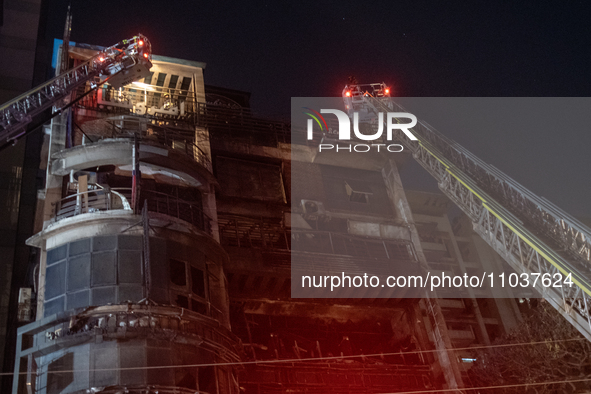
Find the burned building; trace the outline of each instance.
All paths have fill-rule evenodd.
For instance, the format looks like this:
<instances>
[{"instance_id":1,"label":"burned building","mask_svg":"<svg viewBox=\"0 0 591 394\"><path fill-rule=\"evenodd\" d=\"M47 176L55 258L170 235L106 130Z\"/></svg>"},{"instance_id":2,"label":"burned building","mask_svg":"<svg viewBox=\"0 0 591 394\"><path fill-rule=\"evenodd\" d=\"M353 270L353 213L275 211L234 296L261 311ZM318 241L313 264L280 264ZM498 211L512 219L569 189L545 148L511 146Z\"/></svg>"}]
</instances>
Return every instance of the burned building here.
<instances>
[{"instance_id":1,"label":"burned building","mask_svg":"<svg viewBox=\"0 0 591 394\"><path fill-rule=\"evenodd\" d=\"M116 393L123 387L134 392L144 392L149 386L160 392L196 391L238 393L234 363L239 361L239 340L230 330L229 306L224 268L228 256L219 244L214 193L217 182L213 176L206 134L193 121L204 102L203 63L154 56L152 72L142 81L121 90L106 86L87 96L70 112L53 120L46 128L46 187L38 202L37 218L38 232L26 242L41 251L35 288L37 295L37 320L19 329L14 391L47 393L99 391ZM98 48L78 46L69 49L73 63L96 55Z\"/></svg>"},{"instance_id":2,"label":"burned building","mask_svg":"<svg viewBox=\"0 0 591 394\"><path fill-rule=\"evenodd\" d=\"M453 227L446 214L449 203L443 196L405 190L398 171L409 156L379 152L358 163L331 153L316 153L317 141L302 138L287 123L257 117L248 106L249 93L204 85L204 63L154 56L152 72L142 80L117 90L106 84L46 126L42 165L46 173L45 187L37 200L36 234L26 242L40 251L34 290L36 297L36 321L19 328L13 392L40 393L100 392L219 393L372 393L422 390L460 386L471 357L470 351L455 353L450 349L487 343L519 322L519 312L513 299L478 301L475 294L437 300L410 296L402 289L386 289L379 297L363 298L345 291L334 298L292 298L292 258L343 268L372 263L393 269L403 265L413 272L421 265L447 272L480 272L489 264L501 264L498 256L463 227L461 219ZM95 55L100 48L78 45L68 48L72 64Z\"/></svg>"}]
</instances>

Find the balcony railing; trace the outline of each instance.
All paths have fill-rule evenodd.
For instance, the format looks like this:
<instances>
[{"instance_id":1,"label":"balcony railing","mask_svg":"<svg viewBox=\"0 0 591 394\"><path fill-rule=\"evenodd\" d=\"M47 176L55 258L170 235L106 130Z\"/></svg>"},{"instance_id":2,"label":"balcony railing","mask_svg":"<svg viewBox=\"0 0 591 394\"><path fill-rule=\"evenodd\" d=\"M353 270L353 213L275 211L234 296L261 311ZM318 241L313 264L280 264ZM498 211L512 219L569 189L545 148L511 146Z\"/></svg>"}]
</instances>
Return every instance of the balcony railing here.
<instances>
[{"instance_id":1,"label":"balcony railing","mask_svg":"<svg viewBox=\"0 0 591 394\"><path fill-rule=\"evenodd\" d=\"M84 134L84 137L91 142L96 142L101 138L139 138L140 143L165 147L186 156L205 167L212 173L212 165L211 160L208 154L195 144L195 131L186 129L175 129L160 125L159 122L152 123L147 119L130 116L122 116L118 118L109 120L110 127L102 130L100 135L95 134L91 136Z\"/></svg>"},{"instance_id":2,"label":"balcony railing","mask_svg":"<svg viewBox=\"0 0 591 394\"><path fill-rule=\"evenodd\" d=\"M65 197L55 204L53 221L57 221L85 213L92 213L113 210L132 210L130 203L132 188L102 188L97 190L90 190ZM203 211L200 203L186 201L160 192L143 190L140 195L141 206L143 206L143 201L147 201L148 211L162 214L180 219L191 224L201 230L211 234L211 219Z\"/></svg>"},{"instance_id":3,"label":"balcony railing","mask_svg":"<svg viewBox=\"0 0 591 394\"><path fill-rule=\"evenodd\" d=\"M124 188L118 189L100 189L87 191L68 196L57 202L54 207L54 220L57 221L85 213L90 213L102 211L117 210L132 210L126 195L131 195L131 189Z\"/></svg>"},{"instance_id":4,"label":"balcony railing","mask_svg":"<svg viewBox=\"0 0 591 394\"><path fill-rule=\"evenodd\" d=\"M280 143L290 143L290 127L288 123L280 121L270 120L252 113L248 108L233 109L202 103L197 103L197 109L196 122L198 126L207 127L210 133L212 145L221 143L225 143L229 141L242 144L275 147Z\"/></svg>"},{"instance_id":5,"label":"balcony railing","mask_svg":"<svg viewBox=\"0 0 591 394\"><path fill-rule=\"evenodd\" d=\"M291 143L291 137L289 121L276 121L255 114L248 108L229 108L209 103L197 102L194 91L173 89L140 83L135 83L124 88L116 89L107 85L102 87L95 93L89 94L78 103L79 108L89 109L125 115L136 115L146 119L157 121L163 120L176 125L186 125L208 127L211 137L212 143L234 141L256 145L271 146L275 147L280 143ZM305 131L300 135L305 141ZM80 89L90 89L86 86Z\"/></svg>"},{"instance_id":6,"label":"balcony railing","mask_svg":"<svg viewBox=\"0 0 591 394\"><path fill-rule=\"evenodd\" d=\"M153 191L146 191L142 190L140 197L140 202L147 201L148 212L154 212L177 218L189 223L201 230L211 234L211 220L203 211L200 203L186 201L181 199L164 193Z\"/></svg>"},{"instance_id":7,"label":"balcony railing","mask_svg":"<svg viewBox=\"0 0 591 394\"><path fill-rule=\"evenodd\" d=\"M299 229L295 229L284 227L276 221L229 215L221 215L218 217L221 242L229 246L315 253L362 257L372 259L403 260L416 261L417 257L412 243L407 240L367 238L355 236L349 234Z\"/></svg>"},{"instance_id":8,"label":"balcony railing","mask_svg":"<svg viewBox=\"0 0 591 394\"><path fill-rule=\"evenodd\" d=\"M83 98L78 105L83 108L116 112L123 114L132 114L156 118L174 119L193 123L197 110L194 92L138 83L117 89L107 85L102 86L98 91Z\"/></svg>"}]
</instances>

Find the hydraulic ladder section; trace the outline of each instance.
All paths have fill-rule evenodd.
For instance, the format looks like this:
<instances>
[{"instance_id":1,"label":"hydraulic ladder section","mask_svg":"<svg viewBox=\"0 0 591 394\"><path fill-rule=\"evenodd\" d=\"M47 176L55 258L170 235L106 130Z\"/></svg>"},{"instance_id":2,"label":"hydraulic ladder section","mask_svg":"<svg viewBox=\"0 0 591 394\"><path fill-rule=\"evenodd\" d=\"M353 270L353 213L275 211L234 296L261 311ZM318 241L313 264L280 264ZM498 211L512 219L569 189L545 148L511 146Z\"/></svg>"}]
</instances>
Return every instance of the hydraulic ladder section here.
<instances>
[{"instance_id":1,"label":"hydraulic ladder section","mask_svg":"<svg viewBox=\"0 0 591 394\"><path fill-rule=\"evenodd\" d=\"M60 113L101 84L108 82L117 88L147 75L151 66L151 46L147 38L143 35L139 35L107 48L78 66L62 73L56 77L6 103L0 107L0 146L15 142L27 132L27 127L31 131L32 122L35 117L52 107L51 115L36 120L42 124ZM77 88L86 84L91 81L91 89L81 94ZM72 93L71 101L67 98Z\"/></svg>"},{"instance_id":2,"label":"hydraulic ladder section","mask_svg":"<svg viewBox=\"0 0 591 394\"><path fill-rule=\"evenodd\" d=\"M411 141L399 132L398 142L412 152L413 158L437 180L439 188L460 208L470 217L475 231L495 250L502 256L517 273L549 275L553 284L558 273L572 278L573 286L567 286L562 280L562 287L544 286L538 279L535 289L590 341L591 337L591 230L574 218L550 202L537 196L493 166L485 163L460 145L444 136L426 123L419 121L412 131L419 141ZM402 107L378 92L363 91L358 85L344 87L343 96L348 112L363 110L377 112L408 112ZM386 85L379 87L383 93Z\"/></svg>"}]
</instances>

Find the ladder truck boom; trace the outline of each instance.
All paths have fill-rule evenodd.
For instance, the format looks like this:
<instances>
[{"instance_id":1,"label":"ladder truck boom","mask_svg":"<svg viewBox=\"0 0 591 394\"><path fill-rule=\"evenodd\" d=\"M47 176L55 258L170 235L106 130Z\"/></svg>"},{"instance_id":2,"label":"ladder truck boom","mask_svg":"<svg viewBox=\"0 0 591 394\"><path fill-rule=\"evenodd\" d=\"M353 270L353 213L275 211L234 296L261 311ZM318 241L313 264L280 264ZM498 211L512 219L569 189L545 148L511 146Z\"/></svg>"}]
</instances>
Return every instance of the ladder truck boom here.
<instances>
[{"instance_id":1,"label":"ladder truck boom","mask_svg":"<svg viewBox=\"0 0 591 394\"><path fill-rule=\"evenodd\" d=\"M459 144L443 135L425 122L420 121L410 130L419 141L411 141L398 131L398 142L411 152L414 159L436 179L439 187L472 221L473 229L519 273L556 275L571 276L574 286L544 287L539 280L536 289L549 302L574 326L591 341L591 230L586 226L547 200L536 195L491 165L487 164ZM382 112L407 112L404 108L389 98L389 90L384 83L364 85L346 85L342 94L346 109L352 118L354 112L363 111L375 114Z\"/></svg>"},{"instance_id":2,"label":"ladder truck boom","mask_svg":"<svg viewBox=\"0 0 591 394\"><path fill-rule=\"evenodd\" d=\"M124 40L103 50L85 62L74 68L66 71L62 70L61 74L6 103L0 106L0 147L16 142L20 137L56 116L100 85L106 82L117 88L132 82L148 75L152 58L150 41L144 36L140 34L132 38ZM92 89L81 93L79 87L84 86L89 81ZM50 115L42 116L44 112L53 107Z\"/></svg>"}]
</instances>

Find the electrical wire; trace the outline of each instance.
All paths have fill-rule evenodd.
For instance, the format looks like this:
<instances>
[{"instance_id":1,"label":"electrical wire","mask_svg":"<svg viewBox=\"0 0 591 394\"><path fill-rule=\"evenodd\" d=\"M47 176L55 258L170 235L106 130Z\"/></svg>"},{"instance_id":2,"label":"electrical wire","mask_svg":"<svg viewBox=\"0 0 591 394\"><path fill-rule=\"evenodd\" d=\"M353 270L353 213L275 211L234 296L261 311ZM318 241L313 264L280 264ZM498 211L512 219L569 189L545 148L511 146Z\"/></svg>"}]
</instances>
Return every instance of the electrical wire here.
<instances>
[{"instance_id":1,"label":"electrical wire","mask_svg":"<svg viewBox=\"0 0 591 394\"><path fill-rule=\"evenodd\" d=\"M564 380L544 382L528 383L517 384L503 385L491 386L473 387L453 389L446 389L420 390L400 392L376 393L379 394L413 394L444 393L452 393L472 391L479 390L484 390L504 388L509 388L526 387L548 385L567 383L576 383L587 382L591 381L591 378L585 379Z\"/></svg>"},{"instance_id":2,"label":"electrical wire","mask_svg":"<svg viewBox=\"0 0 591 394\"><path fill-rule=\"evenodd\" d=\"M43 373L66 373L100 371L98 372L111 371L150 370L160 369L183 368L205 367L212 366L233 366L248 365L289 363L326 361L327 360L360 359L371 357L410 355L416 354L437 353L443 350L432 349L434 350L420 350L405 352L400 352L380 353L361 355L341 356L300 358L296 359L279 359L233 362L193 364L157 366L111 368L76 370L47 371ZM499 348L520 346L533 345L539 345L553 343L563 342L582 341L587 339L579 336L579 338L574 338L558 340L494 345L472 346L468 347L447 349L447 351L456 351L482 349ZM0 376L4 376L15 375L11 372L0 373ZM27 372L20 372L19 375L27 374Z\"/></svg>"}]
</instances>

